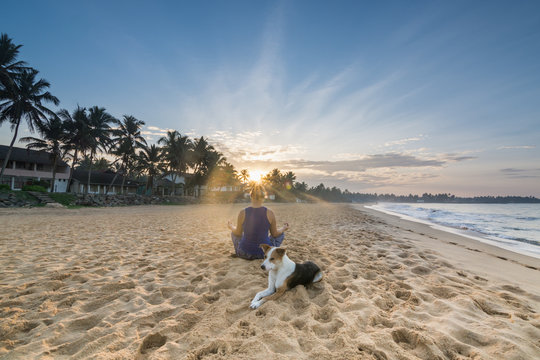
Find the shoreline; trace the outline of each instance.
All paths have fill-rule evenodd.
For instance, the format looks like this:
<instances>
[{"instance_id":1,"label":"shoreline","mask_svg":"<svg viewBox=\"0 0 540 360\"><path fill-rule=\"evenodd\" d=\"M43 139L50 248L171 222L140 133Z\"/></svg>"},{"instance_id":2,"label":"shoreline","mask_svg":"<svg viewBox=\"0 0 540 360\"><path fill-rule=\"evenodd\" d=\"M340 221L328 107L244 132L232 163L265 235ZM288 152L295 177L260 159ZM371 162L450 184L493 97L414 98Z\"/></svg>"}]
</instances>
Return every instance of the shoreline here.
<instances>
[{"instance_id":1,"label":"shoreline","mask_svg":"<svg viewBox=\"0 0 540 360\"><path fill-rule=\"evenodd\" d=\"M439 229L425 223L404 219L399 215L395 215L369 208L362 205L352 205L353 208L383 221L387 224L381 227L386 232L393 229L397 230L397 233L390 231L393 237L411 240L421 248L438 251L446 259L461 266L465 269L482 273L488 277L507 282L514 282L518 280L530 287L530 290L540 297L540 259L506 249L463 235Z\"/></svg>"},{"instance_id":2,"label":"shoreline","mask_svg":"<svg viewBox=\"0 0 540 360\"><path fill-rule=\"evenodd\" d=\"M511 241L498 237L496 238L499 240L492 240L483 233L472 230L465 230L447 225L437 223L432 221L415 218L409 215L403 214L389 210L375 208L376 204L371 204L369 205L364 205L365 208L390 215L398 217L405 220L426 225L434 229L440 230L444 232L451 233L460 236L469 238L476 241L482 242L489 245L507 250L511 252L535 258L540 259L540 250L537 250L538 246L527 248L531 244L525 243L521 243L516 240ZM524 248L515 247L519 245L527 246Z\"/></svg>"}]
</instances>

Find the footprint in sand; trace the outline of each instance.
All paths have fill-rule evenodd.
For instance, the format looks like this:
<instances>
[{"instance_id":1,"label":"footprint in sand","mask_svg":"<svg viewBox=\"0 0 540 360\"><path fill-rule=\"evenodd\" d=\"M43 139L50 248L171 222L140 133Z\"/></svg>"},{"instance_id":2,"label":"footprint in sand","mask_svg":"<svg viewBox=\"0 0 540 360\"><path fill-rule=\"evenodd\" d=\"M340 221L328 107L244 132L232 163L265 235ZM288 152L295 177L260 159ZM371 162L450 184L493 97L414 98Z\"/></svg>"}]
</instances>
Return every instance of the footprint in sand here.
<instances>
[{"instance_id":1,"label":"footprint in sand","mask_svg":"<svg viewBox=\"0 0 540 360\"><path fill-rule=\"evenodd\" d=\"M360 344L362 345L358 345L357 349L358 351L361 355L361 359L371 359L373 358L377 360L387 360L388 358L386 354L382 351L375 349L372 346L364 344Z\"/></svg>"},{"instance_id":2,"label":"footprint in sand","mask_svg":"<svg viewBox=\"0 0 540 360\"><path fill-rule=\"evenodd\" d=\"M330 322L326 323L319 323L311 327L314 333L320 338L327 338L330 336L335 334L339 329L343 328L344 324L344 322L339 319L334 319Z\"/></svg>"},{"instance_id":3,"label":"footprint in sand","mask_svg":"<svg viewBox=\"0 0 540 360\"><path fill-rule=\"evenodd\" d=\"M492 316L499 315L497 316L511 317L508 313L501 311L498 306L493 303L483 299L477 298L473 298L473 301L477 307L481 309L482 311L488 315Z\"/></svg>"},{"instance_id":4,"label":"footprint in sand","mask_svg":"<svg viewBox=\"0 0 540 360\"><path fill-rule=\"evenodd\" d=\"M189 282L192 284L194 284L203 280L203 275L199 275L195 277Z\"/></svg>"},{"instance_id":5,"label":"footprint in sand","mask_svg":"<svg viewBox=\"0 0 540 360\"><path fill-rule=\"evenodd\" d=\"M204 302L211 304L215 302L220 299L220 294L218 293L210 293L212 294L207 294L203 295Z\"/></svg>"},{"instance_id":6,"label":"footprint in sand","mask_svg":"<svg viewBox=\"0 0 540 360\"><path fill-rule=\"evenodd\" d=\"M207 357L217 358L221 358L226 355L230 353L232 349L231 345L227 342L222 340L216 340L211 342L208 346L203 347L191 353L186 359L191 360L199 359L203 359ZM217 356L211 356L215 354Z\"/></svg>"},{"instance_id":7,"label":"footprint in sand","mask_svg":"<svg viewBox=\"0 0 540 360\"><path fill-rule=\"evenodd\" d=\"M381 326L387 328L393 328L394 326L394 322L393 322L384 315L380 314L376 314L376 315L370 317L369 320L369 325L373 327L379 327Z\"/></svg>"},{"instance_id":8,"label":"footprint in sand","mask_svg":"<svg viewBox=\"0 0 540 360\"><path fill-rule=\"evenodd\" d=\"M156 334L151 334L145 337L139 348L139 353L141 354L145 354L148 352L158 348L164 345L165 345L166 341L167 341L167 337L162 335L158 333L154 333Z\"/></svg>"},{"instance_id":9,"label":"footprint in sand","mask_svg":"<svg viewBox=\"0 0 540 360\"><path fill-rule=\"evenodd\" d=\"M414 274L421 275L426 275L431 273L432 271L432 270L426 267L422 266L417 266L411 269L411 270Z\"/></svg>"},{"instance_id":10,"label":"footprint in sand","mask_svg":"<svg viewBox=\"0 0 540 360\"><path fill-rule=\"evenodd\" d=\"M474 278L475 280L487 282L488 280L479 276L475 275L477 276L474 276Z\"/></svg>"},{"instance_id":11,"label":"footprint in sand","mask_svg":"<svg viewBox=\"0 0 540 360\"><path fill-rule=\"evenodd\" d=\"M526 292L517 286L509 285L503 285L501 288L507 291L518 294L523 294Z\"/></svg>"},{"instance_id":12,"label":"footprint in sand","mask_svg":"<svg viewBox=\"0 0 540 360\"><path fill-rule=\"evenodd\" d=\"M398 328L400 329L393 330L391 334L393 339L395 343L406 349L412 349L416 348L420 340L420 337L418 333L405 328Z\"/></svg>"},{"instance_id":13,"label":"footprint in sand","mask_svg":"<svg viewBox=\"0 0 540 360\"><path fill-rule=\"evenodd\" d=\"M173 333L181 334L187 332L196 325L199 321L201 317L198 311L190 310L185 310L176 315L174 319L176 323L170 329Z\"/></svg>"},{"instance_id":14,"label":"footprint in sand","mask_svg":"<svg viewBox=\"0 0 540 360\"><path fill-rule=\"evenodd\" d=\"M335 311L332 307L327 306L323 307L323 308L315 310L313 317L317 321L322 323L326 323L330 322L333 318Z\"/></svg>"},{"instance_id":15,"label":"footprint in sand","mask_svg":"<svg viewBox=\"0 0 540 360\"><path fill-rule=\"evenodd\" d=\"M451 289L451 288L443 286L433 286L429 288L429 292L435 296L439 298L445 299L449 299L454 297L458 294Z\"/></svg>"},{"instance_id":16,"label":"footprint in sand","mask_svg":"<svg viewBox=\"0 0 540 360\"><path fill-rule=\"evenodd\" d=\"M407 290L397 290L395 293L396 298L400 299L405 301L409 299L411 295L411 292Z\"/></svg>"},{"instance_id":17,"label":"footprint in sand","mask_svg":"<svg viewBox=\"0 0 540 360\"><path fill-rule=\"evenodd\" d=\"M251 324L249 322L242 320L239 324L238 326L240 335L240 337L244 338L248 338L256 335L256 330L252 328Z\"/></svg>"},{"instance_id":18,"label":"footprint in sand","mask_svg":"<svg viewBox=\"0 0 540 360\"><path fill-rule=\"evenodd\" d=\"M263 309L265 308L260 308L256 311L255 315L258 317L265 317L266 315L266 310Z\"/></svg>"},{"instance_id":19,"label":"footprint in sand","mask_svg":"<svg viewBox=\"0 0 540 360\"><path fill-rule=\"evenodd\" d=\"M77 319L76 319L69 322L66 327L67 330L71 331L90 330L101 322L101 318L95 315L94 315L86 317Z\"/></svg>"},{"instance_id":20,"label":"footprint in sand","mask_svg":"<svg viewBox=\"0 0 540 360\"><path fill-rule=\"evenodd\" d=\"M292 321L292 324L296 329L301 330L306 326L306 322L302 319L296 319Z\"/></svg>"}]
</instances>

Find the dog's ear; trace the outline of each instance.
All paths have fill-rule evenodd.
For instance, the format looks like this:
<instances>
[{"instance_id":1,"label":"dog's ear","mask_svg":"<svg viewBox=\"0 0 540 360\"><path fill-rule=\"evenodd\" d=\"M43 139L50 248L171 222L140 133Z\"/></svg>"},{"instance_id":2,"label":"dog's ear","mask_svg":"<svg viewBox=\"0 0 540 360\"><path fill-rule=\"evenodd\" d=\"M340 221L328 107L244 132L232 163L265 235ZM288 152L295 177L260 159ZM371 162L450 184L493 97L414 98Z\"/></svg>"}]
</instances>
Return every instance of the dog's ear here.
<instances>
[{"instance_id":1,"label":"dog's ear","mask_svg":"<svg viewBox=\"0 0 540 360\"><path fill-rule=\"evenodd\" d=\"M278 255L276 256L283 257L285 255L286 251L286 249L284 248L275 248L277 249L273 252Z\"/></svg>"},{"instance_id":2,"label":"dog's ear","mask_svg":"<svg viewBox=\"0 0 540 360\"><path fill-rule=\"evenodd\" d=\"M265 244L260 244L260 248L264 251L265 255L271 248L269 245Z\"/></svg>"}]
</instances>

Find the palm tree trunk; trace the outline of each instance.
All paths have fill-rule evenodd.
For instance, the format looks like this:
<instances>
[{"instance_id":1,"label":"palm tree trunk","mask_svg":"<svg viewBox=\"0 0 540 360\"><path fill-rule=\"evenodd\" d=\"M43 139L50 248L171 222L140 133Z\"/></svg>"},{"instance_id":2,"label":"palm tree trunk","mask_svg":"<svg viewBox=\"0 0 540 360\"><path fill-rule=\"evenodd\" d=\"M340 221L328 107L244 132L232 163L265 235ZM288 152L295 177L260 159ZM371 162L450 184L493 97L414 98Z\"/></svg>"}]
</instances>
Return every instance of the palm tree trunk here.
<instances>
[{"instance_id":1,"label":"palm tree trunk","mask_svg":"<svg viewBox=\"0 0 540 360\"><path fill-rule=\"evenodd\" d=\"M89 194L90 188L91 175L92 167L93 155L93 151L91 151L90 154L88 175L87 186L86 193Z\"/></svg>"},{"instance_id":2,"label":"palm tree trunk","mask_svg":"<svg viewBox=\"0 0 540 360\"><path fill-rule=\"evenodd\" d=\"M172 188L172 192L171 196L174 196L175 194L175 187L177 174L176 173L173 175Z\"/></svg>"},{"instance_id":3,"label":"palm tree trunk","mask_svg":"<svg viewBox=\"0 0 540 360\"><path fill-rule=\"evenodd\" d=\"M121 189L121 193L124 194L124 187L127 171L127 166L128 168L127 160L124 165L123 177L122 182Z\"/></svg>"},{"instance_id":4,"label":"palm tree trunk","mask_svg":"<svg viewBox=\"0 0 540 360\"><path fill-rule=\"evenodd\" d=\"M145 190L145 195L146 195L151 184L152 177L149 175L147 179Z\"/></svg>"},{"instance_id":5,"label":"palm tree trunk","mask_svg":"<svg viewBox=\"0 0 540 360\"><path fill-rule=\"evenodd\" d=\"M118 171L116 171L114 176L110 184L107 188L105 192L105 195L108 194L109 190L113 185L116 180L118 175ZM124 164L124 161L122 161L122 166L119 168L123 168Z\"/></svg>"},{"instance_id":6,"label":"palm tree trunk","mask_svg":"<svg viewBox=\"0 0 540 360\"><path fill-rule=\"evenodd\" d=\"M78 149L75 149L74 157L72 163L72 167L71 165L70 172L68 182L68 187L67 191L70 192L71 192L71 188L72 184L71 185L73 173L75 164L77 161L78 153Z\"/></svg>"},{"instance_id":7,"label":"palm tree trunk","mask_svg":"<svg viewBox=\"0 0 540 360\"><path fill-rule=\"evenodd\" d=\"M20 118L15 128L15 132L9 147L8 152L5 159L0 172L0 183L1 183L5 169L9 160L12 151L13 145L17 137L20 123Z\"/></svg>"},{"instance_id":8,"label":"palm tree trunk","mask_svg":"<svg viewBox=\"0 0 540 360\"><path fill-rule=\"evenodd\" d=\"M124 194L124 186L126 177L124 173L123 175L121 189L121 193Z\"/></svg>"},{"instance_id":9,"label":"palm tree trunk","mask_svg":"<svg viewBox=\"0 0 540 360\"><path fill-rule=\"evenodd\" d=\"M56 175L57 171L56 170L58 156L55 156L54 159L53 164L53 168L52 179L50 192L53 193L54 191L54 187Z\"/></svg>"},{"instance_id":10,"label":"palm tree trunk","mask_svg":"<svg viewBox=\"0 0 540 360\"><path fill-rule=\"evenodd\" d=\"M110 184L107 188L105 192L105 195L107 195L109 191L109 190L113 185L118 175L118 172L115 172L115 174Z\"/></svg>"}]
</instances>

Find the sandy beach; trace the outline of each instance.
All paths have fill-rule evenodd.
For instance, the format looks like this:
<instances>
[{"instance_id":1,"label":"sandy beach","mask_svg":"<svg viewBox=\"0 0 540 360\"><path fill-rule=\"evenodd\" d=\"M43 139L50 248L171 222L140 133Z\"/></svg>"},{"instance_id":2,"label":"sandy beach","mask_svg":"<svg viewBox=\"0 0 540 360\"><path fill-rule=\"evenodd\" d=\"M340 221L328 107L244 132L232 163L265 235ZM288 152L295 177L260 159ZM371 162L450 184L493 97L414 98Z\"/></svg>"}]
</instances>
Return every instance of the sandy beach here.
<instances>
[{"instance_id":1,"label":"sandy beach","mask_svg":"<svg viewBox=\"0 0 540 360\"><path fill-rule=\"evenodd\" d=\"M57 209L1 209L0 217L0 359L406 359L540 359L540 260L524 256L387 215L346 205L308 204L271 204L280 224L286 221L292 224L283 244L292 260L299 262L309 259L317 263L325 273L323 281L307 288L300 286L254 311L248 307L255 293L266 287L267 279L258 262L231 257L232 247L226 222L235 218L242 205L150 206L113 208Z\"/></svg>"}]
</instances>

